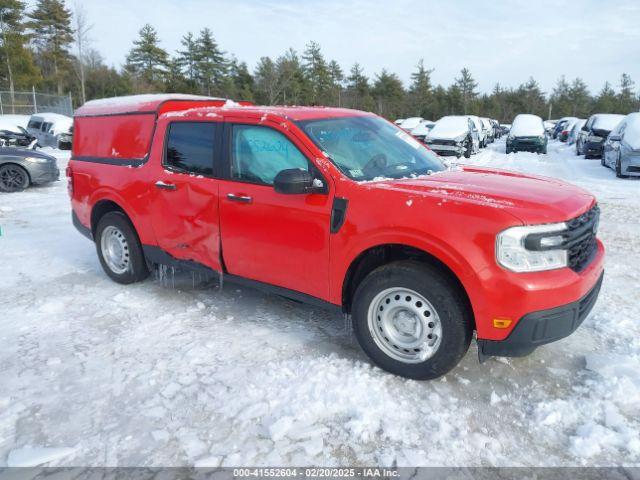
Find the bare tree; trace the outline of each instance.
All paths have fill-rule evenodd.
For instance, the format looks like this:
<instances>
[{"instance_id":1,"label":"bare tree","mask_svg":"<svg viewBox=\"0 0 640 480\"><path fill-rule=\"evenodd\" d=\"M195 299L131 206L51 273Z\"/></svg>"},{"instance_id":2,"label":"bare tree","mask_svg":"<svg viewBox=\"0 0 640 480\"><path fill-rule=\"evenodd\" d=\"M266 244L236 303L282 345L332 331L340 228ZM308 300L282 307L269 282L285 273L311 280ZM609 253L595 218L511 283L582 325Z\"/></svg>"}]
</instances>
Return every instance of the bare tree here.
<instances>
[{"instance_id":1,"label":"bare tree","mask_svg":"<svg viewBox=\"0 0 640 480\"><path fill-rule=\"evenodd\" d=\"M90 42L89 33L93 27L93 24L89 24L87 17L86 10L82 4L76 3L74 6L74 18L75 40L77 51L78 74L79 76L81 87L81 97L82 103L86 103L85 76L85 59L84 50Z\"/></svg>"},{"instance_id":2,"label":"bare tree","mask_svg":"<svg viewBox=\"0 0 640 480\"><path fill-rule=\"evenodd\" d=\"M10 93L12 108L12 113L15 113L15 108L14 85L12 67L11 68L10 50L8 45L7 38L6 30L8 27L4 21L4 9L0 7L0 28L2 35L3 45L5 50L8 76Z\"/></svg>"}]
</instances>

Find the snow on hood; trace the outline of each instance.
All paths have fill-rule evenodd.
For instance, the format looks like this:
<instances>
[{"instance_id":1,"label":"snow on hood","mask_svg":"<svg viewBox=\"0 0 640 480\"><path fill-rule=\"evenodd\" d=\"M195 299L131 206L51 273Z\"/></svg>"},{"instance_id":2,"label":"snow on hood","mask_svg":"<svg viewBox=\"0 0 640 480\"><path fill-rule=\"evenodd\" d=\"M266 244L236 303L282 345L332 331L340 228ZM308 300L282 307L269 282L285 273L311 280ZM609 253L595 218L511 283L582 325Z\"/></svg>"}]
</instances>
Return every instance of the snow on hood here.
<instances>
[{"instance_id":1,"label":"snow on hood","mask_svg":"<svg viewBox=\"0 0 640 480\"><path fill-rule=\"evenodd\" d=\"M510 135L515 137L536 136L540 136L544 135L545 129L542 120L539 116L530 114L518 114L515 118L511 126Z\"/></svg>"},{"instance_id":2,"label":"snow on hood","mask_svg":"<svg viewBox=\"0 0 640 480\"><path fill-rule=\"evenodd\" d=\"M528 175L508 171L466 166L462 168L440 172L436 175L424 176L414 179L390 180L369 184L374 188L402 191L406 194L434 196L452 201L470 202L488 207L502 209L519 219L524 224L533 224L561 222L581 215L594 203L594 197L589 193L576 186L548 177Z\"/></svg>"},{"instance_id":3,"label":"snow on hood","mask_svg":"<svg viewBox=\"0 0 640 480\"><path fill-rule=\"evenodd\" d=\"M411 131L411 134L415 136L426 136L430 132L432 127L435 123L431 121L427 120L423 120L416 128Z\"/></svg>"},{"instance_id":4,"label":"snow on hood","mask_svg":"<svg viewBox=\"0 0 640 480\"><path fill-rule=\"evenodd\" d=\"M624 115L614 114L597 114L592 125L592 130L598 130L611 131L624 119Z\"/></svg>"},{"instance_id":5,"label":"snow on hood","mask_svg":"<svg viewBox=\"0 0 640 480\"><path fill-rule=\"evenodd\" d=\"M421 118L423 117L412 117L405 119L401 124L400 122L399 127L405 130L409 130L409 131L417 127L423 119Z\"/></svg>"},{"instance_id":6,"label":"snow on hood","mask_svg":"<svg viewBox=\"0 0 640 480\"><path fill-rule=\"evenodd\" d=\"M453 139L464 135L468 132L469 126L467 117L459 116L445 116L436 122L435 126L431 130L426 138L433 139Z\"/></svg>"},{"instance_id":7,"label":"snow on hood","mask_svg":"<svg viewBox=\"0 0 640 480\"><path fill-rule=\"evenodd\" d=\"M636 113L632 113L627 116L626 124L626 128L624 134L624 141L634 150L640 150L640 112Z\"/></svg>"}]
</instances>

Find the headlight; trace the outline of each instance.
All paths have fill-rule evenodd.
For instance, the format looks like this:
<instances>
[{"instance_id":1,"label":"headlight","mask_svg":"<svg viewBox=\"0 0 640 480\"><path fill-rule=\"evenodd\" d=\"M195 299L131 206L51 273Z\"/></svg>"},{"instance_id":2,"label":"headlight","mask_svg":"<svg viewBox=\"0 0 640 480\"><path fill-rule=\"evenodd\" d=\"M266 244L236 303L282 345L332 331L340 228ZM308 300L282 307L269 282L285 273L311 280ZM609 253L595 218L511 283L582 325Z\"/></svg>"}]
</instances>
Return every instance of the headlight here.
<instances>
[{"instance_id":1,"label":"headlight","mask_svg":"<svg viewBox=\"0 0 640 480\"><path fill-rule=\"evenodd\" d=\"M38 157L25 157L25 161L34 163L38 163L42 164L49 163L50 160L48 158Z\"/></svg>"},{"instance_id":2,"label":"headlight","mask_svg":"<svg viewBox=\"0 0 640 480\"><path fill-rule=\"evenodd\" d=\"M589 142L598 143L603 141L603 138L598 136L593 135L589 135L587 138L587 139Z\"/></svg>"},{"instance_id":3,"label":"headlight","mask_svg":"<svg viewBox=\"0 0 640 480\"><path fill-rule=\"evenodd\" d=\"M496 260L501 266L515 272L532 272L556 269L566 267L568 263L568 253L566 249L558 248L563 245L564 239L562 234L567 228L566 223L558 223L534 226L521 226L509 228L498 235L496 241Z\"/></svg>"}]
</instances>

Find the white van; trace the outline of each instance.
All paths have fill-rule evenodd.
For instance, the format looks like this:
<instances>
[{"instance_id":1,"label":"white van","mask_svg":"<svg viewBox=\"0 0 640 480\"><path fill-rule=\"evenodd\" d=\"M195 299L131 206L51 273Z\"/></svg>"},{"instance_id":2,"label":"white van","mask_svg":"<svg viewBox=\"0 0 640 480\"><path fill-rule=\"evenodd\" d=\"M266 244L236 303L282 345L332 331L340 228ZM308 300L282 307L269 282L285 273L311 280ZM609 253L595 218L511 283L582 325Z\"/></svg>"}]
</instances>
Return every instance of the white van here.
<instances>
[{"instance_id":1,"label":"white van","mask_svg":"<svg viewBox=\"0 0 640 480\"><path fill-rule=\"evenodd\" d=\"M73 119L64 115L53 113L38 113L31 116L26 130L31 134L35 136L40 147L50 147L62 149L71 149Z\"/></svg>"}]
</instances>

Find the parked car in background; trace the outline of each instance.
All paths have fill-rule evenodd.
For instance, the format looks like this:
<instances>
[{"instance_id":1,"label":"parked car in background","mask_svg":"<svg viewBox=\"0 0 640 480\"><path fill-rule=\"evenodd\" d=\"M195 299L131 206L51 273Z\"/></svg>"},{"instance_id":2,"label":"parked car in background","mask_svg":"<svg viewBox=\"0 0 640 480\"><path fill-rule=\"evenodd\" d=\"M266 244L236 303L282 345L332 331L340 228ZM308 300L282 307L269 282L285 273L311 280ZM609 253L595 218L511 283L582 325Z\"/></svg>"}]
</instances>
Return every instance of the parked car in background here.
<instances>
[{"instance_id":1,"label":"parked car in background","mask_svg":"<svg viewBox=\"0 0 640 480\"><path fill-rule=\"evenodd\" d=\"M23 190L29 186L42 184L58 180L59 176L59 171L55 157L34 150L6 147L0 147L0 192L15 192Z\"/></svg>"},{"instance_id":2,"label":"parked car in background","mask_svg":"<svg viewBox=\"0 0 640 480\"><path fill-rule=\"evenodd\" d=\"M0 126L0 147L21 147L33 149L36 147L37 141L35 137L33 136L22 127L15 127L15 129L5 129Z\"/></svg>"},{"instance_id":3,"label":"parked car in background","mask_svg":"<svg viewBox=\"0 0 640 480\"><path fill-rule=\"evenodd\" d=\"M553 139L557 139L560 133L566 124L570 121L576 119L576 117L563 117L557 122L554 128L552 136Z\"/></svg>"},{"instance_id":4,"label":"parked car in background","mask_svg":"<svg viewBox=\"0 0 640 480\"><path fill-rule=\"evenodd\" d=\"M629 176L640 176L640 112L636 112L628 115L611 131L603 145L603 153L601 163L615 170L617 178L625 178Z\"/></svg>"},{"instance_id":5,"label":"parked car in background","mask_svg":"<svg viewBox=\"0 0 640 480\"><path fill-rule=\"evenodd\" d=\"M542 119L539 116L530 114L520 114L515 117L506 141L506 154L521 151L526 151L547 154L547 136Z\"/></svg>"},{"instance_id":6,"label":"parked car in background","mask_svg":"<svg viewBox=\"0 0 640 480\"><path fill-rule=\"evenodd\" d=\"M435 154L398 127L371 113L339 108L297 107L240 107L223 100L143 95L120 100L92 101L75 111L76 132L82 131L66 170L74 226L93 242L105 274L124 286L146 279L154 263L218 275L223 282L235 282L350 315L356 339L375 364L394 374L416 379L433 379L450 371L465 355L475 334L480 356L522 356L574 332L590 312L597 299L604 269L604 248L597 236L599 209L594 196L576 186L558 180L473 166L448 170ZM462 126L471 129L470 121L462 116ZM216 155L225 144L228 154Z\"/></svg>"},{"instance_id":7,"label":"parked car in background","mask_svg":"<svg viewBox=\"0 0 640 480\"><path fill-rule=\"evenodd\" d=\"M411 131L411 135L419 141L424 142L425 138L434 126L437 123L429 120L423 120L418 126Z\"/></svg>"},{"instance_id":8,"label":"parked car in background","mask_svg":"<svg viewBox=\"0 0 640 480\"><path fill-rule=\"evenodd\" d=\"M484 148L487 144L486 134L484 128L483 124L481 120L478 116L472 115L467 115L467 117L471 119L477 131L479 139L479 147Z\"/></svg>"},{"instance_id":9,"label":"parked car in background","mask_svg":"<svg viewBox=\"0 0 640 480\"><path fill-rule=\"evenodd\" d=\"M574 125L580 121L580 119L576 118L572 119L571 119L564 123L564 125L558 135L558 139L562 142L567 142L567 140L572 129L573 129Z\"/></svg>"},{"instance_id":10,"label":"parked car in background","mask_svg":"<svg viewBox=\"0 0 640 480\"><path fill-rule=\"evenodd\" d=\"M500 124L501 132L502 130L502 135L508 135L509 132L511 128L511 124Z\"/></svg>"},{"instance_id":11,"label":"parked car in background","mask_svg":"<svg viewBox=\"0 0 640 480\"><path fill-rule=\"evenodd\" d=\"M424 119L421 117L411 117L406 119L401 123L398 126L409 133L421 123Z\"/></svg>"},{"instance_id":12,"label":"parked car in background","mask_svg":"<svg viewBox=\"0 0 640 480\"><path fill-rule=\"evenodd\" d=\"M545 127L545 131L550 135L552 135L553 131L554 130L557 123L557 121L555 120L548 120L543 122Z\"/></svg>"},{"instance_id":13,"label":"parked car in background","mask_svg":"<svg viewBox=\"0 0 640 480\"><path fill-rule=\"evenodd\" d=\"M502 137L503 133L502 134L502 130L498 121L494 119L491 119L490 122L492 126L494 133L494 138L498 139Z\"/></svg>"},{"instance_id":14,"label":"parked car in background","mask_svg":"<svg viewBox=\"0 0 640 480\"><path fill-rule=\"evenodd\" d=\"M398 126L403 122L404 122L405 119L403 118L401 118L396 120L395 119L394 124Z\"/></svg>"},{"instance_id":15,"label":"parked car in background","mask_svg":"<svg viewBox=\"0 0 640 480\"><path fill-rule=\"evenodd\" d=\"M573 145L576 141L579 134L582 128L585 124L586 123L586 119L580 119L574 123L568 136L567 139L566 143L569 145Z\"/></svg>"},{"instance_id":16,"label":"parked car in background","mask_svg":"<svg viewBox=\"0 0 640 480\"><path fill-rule=\"evenodd\" d=\"M480 119L482 123L484 132L485 133L486 143L493 143L495 139L494 131L489 119L485 117L481 117Z\"/></svg>"},{"instance_id":17,"label":"parked car in background","mask_svg":"<svg viewBox=\"0 0 640 480\"><path fill-rule=\"evenodd\" d=\"M624 119L624 115L616 114L593 114L587 121L579 133L576 143L576 155L585 155L585 159L592 158L596 158L601 157L602 151L603 143L612 130Z\"/></svg>"},{"instance_id":18,"label":"parked car in background","mask_svg":"<svg viewBox=\"0 0 640 480\"><path fill-rule=\"evenodd\" d=\"M73 122L72 118L62 115L54 113L41 113L32 115L29 121L27 129L29 133L36 137L39 146L66 149L70 149L72 141L72 130Z\"/></svg>"},{"instance_id":19,"label":"parked car in background","mask_svg":"<svg viewBox=\"0 0 640 480\"><path fill-rule=\"evenodd\" d=\"M440 155L447 156L455 156L459 158L464 155L467 159L479 150L479 133L473 121L467 116L446 116L437 121L435 125L424 139L424 143L431 149Z\"/></svg>"},{"instance_id":20,"label":"parked car in background","mask_svg":"<svg viewBox=\"0 0 640 480\"><path fill-rule=\"evenodd\" d=\"M29 116L25 115L0 115L0 146L29 147L33 147L35 138L24 129L28 125Z\"/></svg>"}]
</instances>

